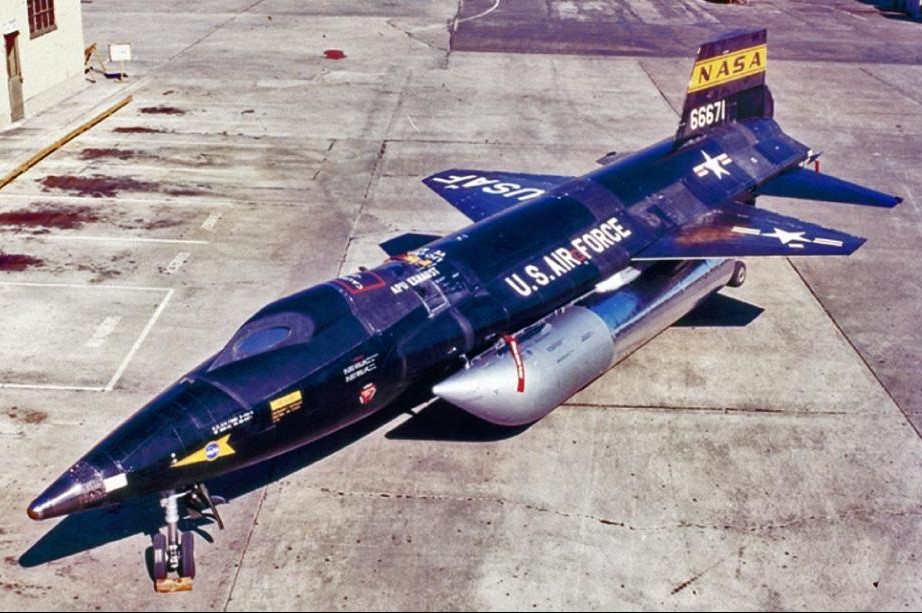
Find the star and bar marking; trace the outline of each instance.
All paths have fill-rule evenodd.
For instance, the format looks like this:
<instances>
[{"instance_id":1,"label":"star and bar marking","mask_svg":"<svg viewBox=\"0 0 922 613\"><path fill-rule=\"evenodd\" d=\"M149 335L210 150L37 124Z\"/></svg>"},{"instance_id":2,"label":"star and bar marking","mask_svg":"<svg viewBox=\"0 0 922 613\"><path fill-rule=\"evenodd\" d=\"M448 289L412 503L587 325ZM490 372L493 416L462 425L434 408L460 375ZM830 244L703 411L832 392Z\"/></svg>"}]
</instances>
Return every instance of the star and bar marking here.
<instances>
[{"instance_id":1,"label":"star and bar marking","mask_svg":"<svg viewBox=\"0 0 922 613\"><path fill-rule=\"evenodd\" d=\"M792 249L803 249L805 243L809 243L833 247L843 247L844 243L839 240L822 238L820 237L812 239L805 237L805 231L799 231L793 232L774 227L772 232L763 232L761 229L735 226L731 229L735 233L753 236L758 236L778 239L782 245L786 245Z\"/></svg>"},{"instance_id":2,"label":"star and bar marking","mask_svg":"<svg viewBox=\"0 0 922 613\"><path fill-rule=\"evenodd\" d=\"M721 181L724 175L731 175L730 171L723 168L733 162L728 154L722 153L713 158L705 151L701 151L706 161L694 167L693 170L697 176L702 178L712 174L716 176Z\"/></svg>"}]
</instances>

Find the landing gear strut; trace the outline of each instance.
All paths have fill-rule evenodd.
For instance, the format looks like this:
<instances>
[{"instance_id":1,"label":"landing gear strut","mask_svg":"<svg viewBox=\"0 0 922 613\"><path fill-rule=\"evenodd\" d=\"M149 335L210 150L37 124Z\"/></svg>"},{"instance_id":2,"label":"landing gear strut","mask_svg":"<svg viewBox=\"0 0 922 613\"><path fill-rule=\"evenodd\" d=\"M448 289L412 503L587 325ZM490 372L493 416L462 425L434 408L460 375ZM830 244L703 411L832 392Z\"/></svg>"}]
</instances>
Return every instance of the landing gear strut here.
<instances>
[{"instance_id":1,"label":"landing gear strut","mask_svg":"<svg viewBox=\"0 0 922 613\"><path fill-rule=\"evenodd\" d=\"M165 512L166 535L159 531L152 536L153 560L153 575L156 591L161 592L187 591L192 589L195 572L194 549L194 536L192 532L183 532L179 531L180 511L180 502L183 498L191 518L212 518L222 530L224 525L215 505L224 501L218 498L212 498L204 484L200 484L180 492L171 490L164 493L161 504Z\"/></svg>"}]
</instances>

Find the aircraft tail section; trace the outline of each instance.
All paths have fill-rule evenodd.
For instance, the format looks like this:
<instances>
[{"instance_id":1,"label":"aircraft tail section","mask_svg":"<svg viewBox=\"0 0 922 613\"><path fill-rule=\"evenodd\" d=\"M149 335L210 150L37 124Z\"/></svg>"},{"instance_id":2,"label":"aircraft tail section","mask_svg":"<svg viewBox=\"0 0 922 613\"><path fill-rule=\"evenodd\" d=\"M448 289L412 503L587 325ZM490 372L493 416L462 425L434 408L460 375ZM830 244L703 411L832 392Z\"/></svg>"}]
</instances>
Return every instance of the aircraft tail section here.
<instances>
[{"instance_id":1,"label":"aircraft tail section","mask_svg":"<svg viewBox=\"0 0 922 613\"><path fill-rule=\"evenodd\" d=\"M748 118L773 116L773 98L764 81L767 63L767 30L735 32L700 46L693 69L676 138L678 145L699 134L704 134L721 125Z\"/></svg>"}]
</instances>

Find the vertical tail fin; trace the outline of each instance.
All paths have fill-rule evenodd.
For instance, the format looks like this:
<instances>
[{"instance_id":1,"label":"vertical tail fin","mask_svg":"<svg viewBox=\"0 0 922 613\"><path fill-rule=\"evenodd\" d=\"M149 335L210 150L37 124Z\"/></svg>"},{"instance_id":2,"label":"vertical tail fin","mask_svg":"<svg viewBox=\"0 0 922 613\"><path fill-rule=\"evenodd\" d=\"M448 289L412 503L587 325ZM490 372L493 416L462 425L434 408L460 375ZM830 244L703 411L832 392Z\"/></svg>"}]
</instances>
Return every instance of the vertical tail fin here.
<instances>
[{"instance_id":1,"label":"vertical tail fin","mask_svg":"<svg viewBox=\"0 0 922 613\"><path fill-rule=\"evenodd\" d=\"M677 144L708 131L722 124L753 117L771 117L773 113L773 100L765 81L767 58L767 30L735 32L700 46L693 69L676 138Z\"/></svg>"}]
</instances>

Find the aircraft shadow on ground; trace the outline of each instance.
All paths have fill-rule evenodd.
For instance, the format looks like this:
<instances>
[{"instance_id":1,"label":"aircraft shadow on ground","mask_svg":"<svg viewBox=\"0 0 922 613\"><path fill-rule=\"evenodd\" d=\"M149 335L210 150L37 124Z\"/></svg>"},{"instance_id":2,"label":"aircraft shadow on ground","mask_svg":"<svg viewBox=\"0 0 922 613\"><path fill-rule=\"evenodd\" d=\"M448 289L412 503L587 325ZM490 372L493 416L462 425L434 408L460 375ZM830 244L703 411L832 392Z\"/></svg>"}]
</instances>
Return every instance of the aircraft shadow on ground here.
<instances>
[{"instance_id":1,"label":"aircraft shadow on ground","mask_svg":"<svg viewBox=\"0 0 922 613\"><path fill-rule=\"evenodd\" d=\"M404 414L412 415L386 433L385 438L392 440L418 440L474 443L503 440L524 432L529 426L510 428L490 424L440 400L432 402L430 381L417 386L406 393L391 406L368 418L325 438L276 458L235 472L209 482L210 492L229 500L233 500L305 468L356 442ZM149 495L113 507L84 512L64 518L21 555L19 562L22 567L33 567L81 553L103 545L139 534L150 535L163 527L163 513L157 495ZM675 324L681 326L746 326L763 312L761 308L717 293ZM212 523L210 519L184 520L183 529L196 531L209 542L213 538L203 529Z\"/></svg>"},{"instance_id":2,"label":"aircraft shadow on ground","mask_svg":"<svg viewBox=\"0 0 922 613\"><path fill-rule=\"evenodd\" d=\"M916 21L914 18L902 10L895 8L893 0L857 0L859 3L875 7L884 17L892 19L908 21Z\"/></svg>"},{"instance_id":3,"label":"aircraft shadow on ground","mask_svg":"<svg viewBox=\"0 0 922 613\"><path fill-rule=\"evenodd\" d=\"M427 385L409 391L391 406L368 418L320 440L273 459L208 482L210 492L229 501L263 487L311 465L357 441L403 414L411 413L412 417L385 435L390 439L420 440L485 441L509 437L521 432L523 428L501 428L482 421L442 402L435 402L413 413L413 409L432 399ZM19 564L24 567L34 567L91 550L106 544L141 534L151 535L163 527L163 512L157 495L149 495L112 507L88 511L66 517L53 527L19 557ZM206 541L212 541L212 536L203 529L213 524L210 519L183 520L181 529L197 531Z\"/></svg>"},{"instance_id":4,"label":"aircraft shadow on ground","mask_svg":"<svg viewBox=\"0 0 922 613\"><path fill-rule=\"evenodd\" d=\"M680 327L746 327L764 312L763 308L720 293L711 296L682 318L674 325Z\"/></svg>"}]
</instances>

